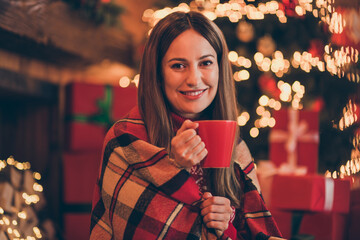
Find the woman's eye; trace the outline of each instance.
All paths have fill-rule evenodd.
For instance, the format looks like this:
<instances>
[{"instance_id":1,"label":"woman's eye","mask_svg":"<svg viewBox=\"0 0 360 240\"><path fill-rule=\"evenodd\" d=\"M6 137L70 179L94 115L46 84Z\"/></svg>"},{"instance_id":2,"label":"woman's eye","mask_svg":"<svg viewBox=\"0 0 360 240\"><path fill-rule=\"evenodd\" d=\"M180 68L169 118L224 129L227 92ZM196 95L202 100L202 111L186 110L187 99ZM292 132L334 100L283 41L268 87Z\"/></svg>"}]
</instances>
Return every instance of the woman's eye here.
<instances>
[{"instance_id":1,"label":"woman's eye","mask_svg":"<svg viewBox=\"0 0 360 240\"><path fill-rule=\"evenodd\" d=\"M201 63L201 65L206 66L208 66L212 64L212 61L208 60L204 61Z\"/></svg>"},{"instance_id":2,"label":"woman's eye","mask_svg":"<svg viewBox=\"0 0 360 240\"><path fill-rule=\"evenodd\" d=\"M184 68L184 65L180 63L176 63L176 64L171 65L171 68L176 69L180 69Z\"/></svg>"}]
</instances>

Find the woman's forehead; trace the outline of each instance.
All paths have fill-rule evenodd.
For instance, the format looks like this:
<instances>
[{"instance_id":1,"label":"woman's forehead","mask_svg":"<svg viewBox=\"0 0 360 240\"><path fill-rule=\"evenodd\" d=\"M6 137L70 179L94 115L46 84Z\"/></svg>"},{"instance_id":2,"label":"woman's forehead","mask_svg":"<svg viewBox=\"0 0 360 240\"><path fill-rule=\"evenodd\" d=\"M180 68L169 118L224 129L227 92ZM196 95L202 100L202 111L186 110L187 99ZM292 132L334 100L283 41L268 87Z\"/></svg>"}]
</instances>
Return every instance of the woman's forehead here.
<instances>
[{"instance_id":1,"label":"woman's forehead","mask_svg":"<svg viewBox=\"0 0 360 240\"><path fill-rule=\"evenodd\" d=\"M208 55L212 55L216 58L216 52L207 39L203 37L200 33L192 29L185 31L175 38L169 47L164 57L184 57L192 55L195 55L200 58L201 56Z\"/></svg>"}]
</instances>

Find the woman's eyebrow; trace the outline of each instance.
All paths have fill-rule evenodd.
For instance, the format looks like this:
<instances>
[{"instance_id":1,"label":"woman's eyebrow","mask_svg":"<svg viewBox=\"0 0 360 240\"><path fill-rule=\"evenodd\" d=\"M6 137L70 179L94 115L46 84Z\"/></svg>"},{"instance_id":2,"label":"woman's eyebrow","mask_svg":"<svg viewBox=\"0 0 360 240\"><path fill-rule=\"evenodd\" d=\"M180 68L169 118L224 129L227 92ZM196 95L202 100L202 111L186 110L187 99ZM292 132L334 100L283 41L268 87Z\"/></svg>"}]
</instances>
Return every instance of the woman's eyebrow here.
<instances>
[{"instance_id":1,"label":"woman's eyebrow","mask_svg":"<svg viewBox=\"0 0 360 240\"><path fill-rule=\"evenodd\" d=\"M212 54L206 54L208 55L204 55L199 58L201 59L205 59L203 58L211 57L215 58L216 57Z\"/></svg>"},{"instance_id":2,"label":"woman's eyebrow","mask_svg":"<svg viewBox=\"0 0 360 240\"><path fill-rule=\"evenodd\" d=\"M171 58L173 59L169 59L168 62L175 61L186 61L186 59L184 58Z\"/></svg>"},{"instance_id":3,"label":"woman's eyebrow","mask_svg":"<svg viewBox=\"0 0 360 240\"><path fill-rule=\"evenodd\" d=\"M183 61L183 62L187 60L184 58L180 58L176 57L176 58L169 59L168 62L175 61ZM203 59L209 57L215 58L216 57L212 54L207 54L202 56L198 59Z\"/></svg>"}]
</instances>

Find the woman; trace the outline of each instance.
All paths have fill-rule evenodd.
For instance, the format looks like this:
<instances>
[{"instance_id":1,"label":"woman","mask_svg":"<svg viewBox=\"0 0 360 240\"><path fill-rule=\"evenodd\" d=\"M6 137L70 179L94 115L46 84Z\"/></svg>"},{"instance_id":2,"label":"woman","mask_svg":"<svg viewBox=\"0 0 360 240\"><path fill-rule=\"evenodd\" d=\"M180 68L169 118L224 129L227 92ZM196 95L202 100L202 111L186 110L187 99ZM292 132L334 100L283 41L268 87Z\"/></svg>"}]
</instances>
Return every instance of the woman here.
<instances>
[{"instance_id":1,"label":"woman","mask_svg":"<svg viewBox=\"0 0 360 240\"><path fill-rule=\"evenodd\" d=\"M280 234L257 189L259 189L250 154L244 142L236 139L230 168L202 170L199 164L207 154L207 148L196 133L198 125L194 120L205 119L217 119L236 120L237 114L234 86L230 65L227 58L228 50L223 35L217 26L198 12L176 12L160 20L151 33L145 48L141 66L138 100L138 106L110 129L105 139L101 169L94 196L91 225L91 239L228 239L276 239Z\"/></svg>"}]
</instances>

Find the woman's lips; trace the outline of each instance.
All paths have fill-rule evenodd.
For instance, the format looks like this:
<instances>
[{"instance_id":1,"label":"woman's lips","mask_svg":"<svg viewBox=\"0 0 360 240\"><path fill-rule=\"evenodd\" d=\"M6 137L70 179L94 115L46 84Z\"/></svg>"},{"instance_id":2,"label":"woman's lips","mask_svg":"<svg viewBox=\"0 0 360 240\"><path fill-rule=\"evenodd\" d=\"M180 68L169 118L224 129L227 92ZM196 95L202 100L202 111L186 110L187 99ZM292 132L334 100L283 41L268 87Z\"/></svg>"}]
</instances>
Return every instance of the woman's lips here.
<instances>
[{"instance_id":1,"label":"woman's lips","mask_svg":"<svg viewBox=\"0 0 360 240\"><path fill-rule=\"evenodd\" d=\"M204 93L207 89L203 89L201 90L182 91L179 91L182 95L188 99L194 100L200 98Z\"/></svg>"}]
</instances>

